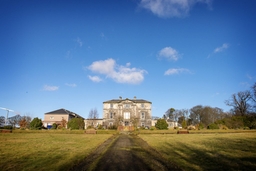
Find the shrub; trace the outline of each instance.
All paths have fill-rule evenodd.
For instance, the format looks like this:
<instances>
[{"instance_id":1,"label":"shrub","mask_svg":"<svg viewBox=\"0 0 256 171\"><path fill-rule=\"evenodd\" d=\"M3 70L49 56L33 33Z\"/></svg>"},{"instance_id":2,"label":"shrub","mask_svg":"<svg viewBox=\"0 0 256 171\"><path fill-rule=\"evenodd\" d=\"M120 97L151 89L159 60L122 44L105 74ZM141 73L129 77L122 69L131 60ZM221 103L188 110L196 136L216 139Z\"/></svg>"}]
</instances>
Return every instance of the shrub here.
<instances>
[{"instance_id":1,"label":"shrub","mask_svg":"<svg viewBox=\"0 0 256 171\"><path fill-rule=\"evenodd\" d=\"M116 125L112 125L107 128L110 129L116 130L117 128L117 126Z\"/></svg>"},{"instance_id":2,"label":"shrub","mask_svg":"<svg viewBox=\"0 0 256 171\"><path fill-rule=\"evenodd\" d=\"M103 125L99 124L101 125L98 125L98 129L104 129Z\"/></svg>"},{"instance_id":3,"label":"shrub","mask_svg":"<svg viewBox=\"0 0 256 171\"><path fill-rule=\"evenodd\" d=\"M66 128L61 125L59 125L58 124L57 129L64 129Z\"/></svg>"},{"instance_id":4,"label":"shrub","mask_svg":"<svg viewBox=\"0 0 256 171\"><path fill-rule=\"evenodd\" d=\"M156 130L156 127L155 126L151 126L150 129L151 130Z\"/></svg>"},{"instance_id":5,"label":"shrub","mask_svg":"<svg viewBox=\"0 0 256 171\"><path fill-rule=\"evenodd\" d=\"M191 125L190 125L186 128L189 130L195 130L197 128L195 126Z\"/></svg>"},{"instance_id":6,"label":"shrub","mask_svg":"<svg viewBox=\"0 0 256 171\"><path fill-rule=\"evenodd\" d=\"M196 129L201 130L199 129L204 129L204 124L202 123L200 123L196 125Z\"/></svg>"},{"instance_id":7,"label":"shrub","mask_svg":"<svg viewBox=\"0 0 256 171\"><path fill-rule=\"evenodd\" d=\"M156 128L161 130L166 129L168 129L168 125L165 119L158 119L156 125L155 126Z\"/></svg>"},{"instance_id":8,"label":"shrub","mask_svg":"<svg viewBox=\"0 0 256 171\"><path fill-rule=\"evenodd\" d=\"M213 123L211 125L210 123L207 127L207 129L219 129L219 126L217 124Z\"/></svg>"},{"instance_id":9,"label":"shrub","mask_svg":"<svg viewBox=\"0 0 256 171\"><path fill-rule=\"evenodd\" d=\"M68 128L72 130L75 129L84 129L85 125L84 120L81 118L72 118L68 123Z\"/></svg>"},{"instance_id":10,"label":"shrub","mask_svg":"<svg viewBox=\"0 0 256 171\"><path fill-rule=\"evenodd\" d=\"M42 128L43 124L41 120L42 119L40 119L36 117L36 118L33 119L30 124L30 129L35 130L43 129Z\"/></svg>"},{"instance_id":11,"label":"shrub","mask_svg":"<svg viewBox=\"0 0 256 171\"><path fill-rule=\"evenodd\" d=\"M228 127L225 125L220 124L219 127L219 129L228 130Z\"/></svg>"},{"instance_id":12,"label":"shrub","mask_svg":"<svg viewBox=\"0 0 256 171\"><path fill-rule=\"evenodd\" d=\"M51 129L56 129L58 125L55 123L53 123Z\"/></svg>"},{"instance_id":13,"label":"shrub","mask_svg":"<svg viewBox=\"0 0 256 171\"><path fill-rule=\"evenodd\" d=\"M6 125L2 128L7 129L13 129L12 125Z\"/></svg>"}]
</instances>

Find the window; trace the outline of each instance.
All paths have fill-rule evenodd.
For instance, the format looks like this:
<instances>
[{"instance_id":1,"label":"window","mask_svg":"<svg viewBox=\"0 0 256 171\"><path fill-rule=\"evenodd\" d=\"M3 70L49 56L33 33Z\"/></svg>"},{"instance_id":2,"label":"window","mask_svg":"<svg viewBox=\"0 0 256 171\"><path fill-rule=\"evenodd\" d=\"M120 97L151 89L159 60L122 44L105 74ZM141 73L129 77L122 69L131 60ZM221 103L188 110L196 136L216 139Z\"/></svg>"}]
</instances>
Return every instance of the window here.
<instances>
[{"instance_id":1,"label":"window","mask_svg":"<svg viewBox=\"0 0 256 171\"><path fill-rule=\"evenodd\" d=\"M145 123L143 121L141 124L142 127L145 127Z\"/></svg>"},{"instance_id":2,"label":"window","mask_svg":"<svg viewBox=\"0 0 256 171\"><path fill-rule=\"evenodd\" d=\"M141 114L141 119L145 119L145 113L143 111Z\"/></svg>"},{"instance_id":3,"label":"window","mask_svg":"<svg viewBox=\"0 0 256 171\"><path fill-rule=\"evenodd\" d=\"M144 103L143 104L142 102L141 107L144 108Z\"/></svg>"},{"instance_id":4,"label":"window","mask_svg":"<svg viewBox=\"0 0 256 171\"><path fill-rule=\"evenodd\" d=\"M54 116L50 116L50 119L54 119Z\"/></svg>"},{"instance_id":5,"label":"window","mask_svg":"<svg viewBox=\"0 0 256 171\"><path fill-rule=\"evenodd\" d=\"M110 108L113 108L113 104L110 104Z\"/></svg>"},{"instance_id":6,"label":"window","mask_svg":"<svg viewBox=\"0 0 256 171\"><path fill-rule=\"evenodd\" d=\"M111 111L110 116L111 120L113 117L113 113Z\"/></svg>"},{"instance_id":7,"label":"window","mask_svg":"<svg viewBox=\"0 0 256 171\"><path fill-rule=\"evenodd\" d=\"M130 113L128 112L124 112L124 119L130 119Z\"/></svg>"}]
</instances>

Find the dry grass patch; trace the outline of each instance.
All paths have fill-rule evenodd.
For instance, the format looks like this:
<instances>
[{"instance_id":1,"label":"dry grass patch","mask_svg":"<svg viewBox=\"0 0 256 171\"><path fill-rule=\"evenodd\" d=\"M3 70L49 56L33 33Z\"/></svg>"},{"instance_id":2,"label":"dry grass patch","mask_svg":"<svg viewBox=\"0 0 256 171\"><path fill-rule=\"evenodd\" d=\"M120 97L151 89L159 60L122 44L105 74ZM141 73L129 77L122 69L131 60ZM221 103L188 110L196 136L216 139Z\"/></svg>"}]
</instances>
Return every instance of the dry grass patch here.
<instances>
[{"instance_id":1,"label":"dry grass patch","mask_svg":"<svg viewBox=\"0 0 256 171\"><path fill-rule=\"evenodd\" d=\"M112 136L111 134L92 135L82 134L58 134L46 133L42 134L38 133L14 133L10 134L0 134L0 166L1 170L65 170L78 163L84 158L98 146Z\"/></svg>"},{"instance_id":2,"label":"dry grass patch","mask_svg":"<svg viewBox=\"0 0 256 171\"><path fill-rule=\"evenodd\" d=\"M174 134L156 135L152 134L148 135L144 135L140 134L139 136L143 139L150 145L163 155L163 157L173 162L185 170L256 170L256 133L227 133L225 134L188 134L180 135Z\"/></svg>"}]
</instances>

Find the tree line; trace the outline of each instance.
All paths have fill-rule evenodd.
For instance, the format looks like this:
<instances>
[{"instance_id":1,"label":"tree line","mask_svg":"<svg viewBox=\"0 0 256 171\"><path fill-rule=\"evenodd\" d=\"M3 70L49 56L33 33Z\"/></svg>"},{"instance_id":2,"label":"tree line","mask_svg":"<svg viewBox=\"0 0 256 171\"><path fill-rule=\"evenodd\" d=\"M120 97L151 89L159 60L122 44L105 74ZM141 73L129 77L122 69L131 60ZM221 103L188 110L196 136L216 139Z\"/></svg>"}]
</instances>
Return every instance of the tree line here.
<instances>
[{"instance_id":1,"label":"tree line","mask_svg":"<svg viewBox=\"0 0 256 171\"><path fill-rule=\"evenodd\" d=\"M171 108L166 111L163 117L165 119L169 119L173 121L178 122L183 128L187 128L191 125L195 126L199 129L205 128L214 129L235 129L239 128L250 129L256 129L256 82L249 90L239 92L231 95L231 97L225 101L225 104L232 107L230 111L224 112L221 108L215 107L198 105L193 107L190 109L177 109Z\"/></svg>"}]
</instances>

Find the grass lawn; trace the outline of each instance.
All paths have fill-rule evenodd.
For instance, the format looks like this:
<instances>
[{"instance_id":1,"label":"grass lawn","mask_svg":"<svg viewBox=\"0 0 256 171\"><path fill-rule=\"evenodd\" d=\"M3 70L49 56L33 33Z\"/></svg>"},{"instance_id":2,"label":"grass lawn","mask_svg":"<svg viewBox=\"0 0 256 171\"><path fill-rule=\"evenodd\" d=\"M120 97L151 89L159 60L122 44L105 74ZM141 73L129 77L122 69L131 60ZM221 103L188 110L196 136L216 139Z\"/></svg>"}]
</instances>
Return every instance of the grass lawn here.
<instances>
[{"instance_id":1,"label":"grass lawn","mask_svg":"<svg viewBox=\"0 0 256 171\"><path fill-rule=\"evenodd\" d=\"M32 132L28 133L18 133L0 134L0 167L2 171L7 170L68 170L72 165L77 163L88 155L93 150L107 139L113 135L111 134L96 134L92 135L84 134L68 134L48 133L35 133Z\"/></svg>"},{"instance_id":2,"label":"grass lawn","mask_svg":"<svg viewBox=\"0 0 256 171\"><path fill-rule=\"evenodd\" d=\"M248 133L232 133L220 134L216 133L208 134L140 134L139 136L155 149L162 154L163 157L174 163L184 170L197 170L199 171L208 170L256 170L256 133Z\"/></svg>"}]
</instances>

